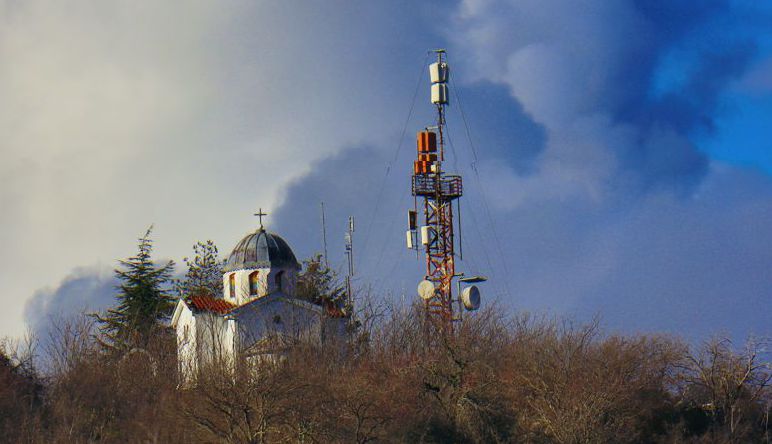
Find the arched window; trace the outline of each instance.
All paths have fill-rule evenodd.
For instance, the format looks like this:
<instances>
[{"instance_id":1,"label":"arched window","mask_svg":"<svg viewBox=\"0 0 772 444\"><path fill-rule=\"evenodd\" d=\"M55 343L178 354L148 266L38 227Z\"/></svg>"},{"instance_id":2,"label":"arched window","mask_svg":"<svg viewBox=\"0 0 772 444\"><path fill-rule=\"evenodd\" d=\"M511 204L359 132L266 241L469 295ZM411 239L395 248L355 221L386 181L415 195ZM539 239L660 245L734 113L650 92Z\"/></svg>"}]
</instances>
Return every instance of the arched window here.
<instances>
[{"instance_id":1,"label":"arched window","mask_svg":"<svg viewBox=\"0 0 772 444\"><path fill-rule=\"evenodd\" d=\"M274 278L276 291L281 291L282 289L282 279L285 271L281 271L276 274Z\"/></svg>"},{"instance_id":2,"label":"arched window","mask_svg":"<svg viewBox=\"0 0 772 444\"><path fill-rule=\"evenodd\" d=\"M235 299L236 295L235 274L236 273L232 273L229 277L229 294L232 299Z\"/></svg>"},{"instance_id":3,"label":"arched window","mask_svg":"<svg viewBox=\"0 0 772 444\"><path fill-rule=\"evenodd\" d=\"M254 296L258 294L259 282L259 271L255 271L249 275L249 285L250 295Z\"/></svg>"}]
</instances>

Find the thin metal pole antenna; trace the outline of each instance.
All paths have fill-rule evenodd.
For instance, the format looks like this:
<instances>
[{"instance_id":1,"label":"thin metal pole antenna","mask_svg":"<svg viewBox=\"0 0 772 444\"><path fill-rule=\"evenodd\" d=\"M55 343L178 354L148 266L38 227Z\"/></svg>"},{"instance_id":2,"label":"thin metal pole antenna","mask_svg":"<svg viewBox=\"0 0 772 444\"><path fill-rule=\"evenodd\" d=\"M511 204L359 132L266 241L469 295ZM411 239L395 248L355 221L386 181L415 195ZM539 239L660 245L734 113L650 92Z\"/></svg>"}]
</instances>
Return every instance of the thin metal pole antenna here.
<instances>
[{"instance_id":1,"label":"thin metal pole antenna","mask_svg":"<svg viewBox=\"0 0 772 444\"><path fill-rule=\"evenodd\" d=\"M352 279L354 275L354 260L353 237L353 232L355 231L354 220L354 216L349 216L348 227L345 237L345 246L348 263L348 267L346 279L346 289L349 306L353 306L353 302Z\"/></svg>"},{"instance_id":2,"label":"thin metal pole antenna","mask_svg":"<svg viewBox=\"0 0 772 444\"><path fill-rule=\"evenodd\" d=\"M462 231L462 227L461 212L460 203L461 199L457 199L457 212L458 230L458 234L459 256L460 260L463 260L463 252ZM459 289L458 294L460 298L460 291Z\"/></svg>"},{"instance_id":3,"label":"thin metal pole antenna","mask_svg":"<svg viewBox=\"0 0 772 444\"><path fill-rule=\"evenodd\" d=\"M322 237L323 243L323 251L325 263L325 267L329 268L328 253L327 247L326 228L325 212L324 205L324 201L320 202L321 212Z\"/></svg>"}]
</instances>

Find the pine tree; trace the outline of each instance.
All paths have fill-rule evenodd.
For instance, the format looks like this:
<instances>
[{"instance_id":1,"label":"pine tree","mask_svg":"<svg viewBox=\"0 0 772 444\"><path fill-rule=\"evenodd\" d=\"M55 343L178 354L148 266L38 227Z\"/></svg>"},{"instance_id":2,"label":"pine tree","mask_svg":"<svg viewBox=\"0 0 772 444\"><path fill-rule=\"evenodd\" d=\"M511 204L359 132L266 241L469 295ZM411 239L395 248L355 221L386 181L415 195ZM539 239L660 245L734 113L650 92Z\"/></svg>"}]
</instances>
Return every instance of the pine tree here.
<instances>
[{"instance_id":1,"label":"pine tree","mask_svg":"<svg viewBox=\"0 0 772 444\"><path fill-rule=\"evenodd\" d=\"M339 281L337 274L334 270L325 265L321 255L317 255L309 259L304 261L304 270L300 274L298 278L297 289L296 293L298 298L317 304L331 304L336 307L342 309L346 309L345 288Z\"/></svg>"},{"instance_id":2,"label":"pine tree","mask_svg":"<svg viewBox=\"0 0 772 444\"><path fill-rule=\"evenodd\" d=\"M175 264L172 260L161 266L155 266L151 259L152 247L151 233L152 224L143 237L138 239L138 255L120 261L120 267L114 271L121 284L117 287L119 291L116 297L118 301L117 306L108 310L105 316L96 316L103 334L102 343L109 348L145 347L150 337L158 328L162 320L170 314L174 299L166 291Z\"/></svg>"},{"instance_id":3,"label":"pine tree","mask_svg":"<svg viewBox=\"0 0 772 444\"><path fill-rule=\"evenodd\" d=\"M197 242L193 247L194 257L192 260L186 257L182 260L187 264L188 269L184 278L180 280L175 280L174 285L176 291L180 294L186 296L203 295L213 297L218 297L222 291L222 281L224 261L219 259L218 254L218 249L213 241L209 240L205 242Z\"/></svg>"}]
</instances>

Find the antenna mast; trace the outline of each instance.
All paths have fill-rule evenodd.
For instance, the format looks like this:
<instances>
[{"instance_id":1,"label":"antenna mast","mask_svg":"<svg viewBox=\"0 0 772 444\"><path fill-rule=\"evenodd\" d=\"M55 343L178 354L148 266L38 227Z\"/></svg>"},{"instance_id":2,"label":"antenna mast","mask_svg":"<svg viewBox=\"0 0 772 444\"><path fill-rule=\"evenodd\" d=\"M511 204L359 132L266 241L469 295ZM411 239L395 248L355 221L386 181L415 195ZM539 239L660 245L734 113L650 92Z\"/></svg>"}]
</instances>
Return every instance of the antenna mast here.
<instances>
[{"instance_id":1,"label":"antenna mast","mask_svg":"<svg viewBox=\"0 0 772 444\"><path fill-rule=\"evenodd\" d=\"M354 217L349 215L348 228L345 237L345 253L347 257L348 267L345 283L349 307L353 307L352 280L354 273L354 261L353 254L354 256L353 243L353 232L355 231L354 222Z\"/></svg>"},{"instance_id":2,"label":"antenna mast","mask_svg":"<svg viewBox=\"0 0 772 444\"><path fill-rule=\"evenodd\" d=\"M325 265L329 269L328 254L327 246L326 229L325 210L323 200L321 203L320 201L321 213L322 236L323 244L323 250Z\"/></svg>"},{"instance_id":3,"label":"antenna mast","mask_svg":"<svg viewBox=\"0 0 772 444\"><path fill-rule=\"evenodd\" d=\"M452 287L452 281L455 275L455 250L454 246L453 201L461 197L463 191L461 175L447 175L442 168L442 163L445 159L444 143L445 139L445 108L448 104L449 95L448 91L449 69L445 56L445 49L434 50L437 56L436 61L429 66L431 85L431 103L436 106L437 114L436 126L429 127L417 133L417 159L414 163L414 169L412 179L412 195L417 198L423 198L424 204L423 212L425 225L421 226L420 235L426 258L426 272L425 279L430 282L419 291L424 300L428 318L441 332L450 333L453 329L453 322L461 318L454 314ZM413 248L414 240L418 240L416 212L414 209L409 215L408 247Z\"/></svg>"}]
</instances>

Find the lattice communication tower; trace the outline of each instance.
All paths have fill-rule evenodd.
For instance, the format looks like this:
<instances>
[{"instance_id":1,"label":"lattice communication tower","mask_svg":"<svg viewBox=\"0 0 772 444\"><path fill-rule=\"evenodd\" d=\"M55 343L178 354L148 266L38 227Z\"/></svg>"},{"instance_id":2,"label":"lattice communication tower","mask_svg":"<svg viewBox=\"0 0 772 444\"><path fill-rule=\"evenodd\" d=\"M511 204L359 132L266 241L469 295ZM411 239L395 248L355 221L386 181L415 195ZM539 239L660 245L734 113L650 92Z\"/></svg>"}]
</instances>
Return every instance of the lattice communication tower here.
<instances>
[{"instance_id":1,"label":"lattice communication tower","mask_svg":"<svg viewBox=\"0 0 772 444\"><path fill-rule=\"evenodd\" d=\"M436 125L427 127L417 133L417 158L414 162L412 180L412 193L418 207L418 202L423 199L424 224L420 227L420 242L425 252L426 266L425 280L419 287L419 295L423 298L429 319L439 330L452 331L453 322L460 319L461 307L461 298L453 299L452 282L455 275L455 246L453 202L458 200L463 194L462 176L448 174L442 169L445 158L445 108L449 102L449 93L448 89L449 71L444 50L435 50L437 61L429 65L431 85L431 103L436 106L437 116ZM409 229L407 233L408 248L418 249L419 234L416 208L408 213ZM458 314L454 309L454 303L458 303Z\"/></svg>"}]
</instances>

